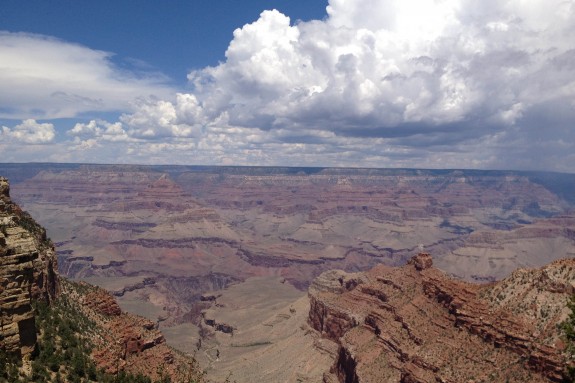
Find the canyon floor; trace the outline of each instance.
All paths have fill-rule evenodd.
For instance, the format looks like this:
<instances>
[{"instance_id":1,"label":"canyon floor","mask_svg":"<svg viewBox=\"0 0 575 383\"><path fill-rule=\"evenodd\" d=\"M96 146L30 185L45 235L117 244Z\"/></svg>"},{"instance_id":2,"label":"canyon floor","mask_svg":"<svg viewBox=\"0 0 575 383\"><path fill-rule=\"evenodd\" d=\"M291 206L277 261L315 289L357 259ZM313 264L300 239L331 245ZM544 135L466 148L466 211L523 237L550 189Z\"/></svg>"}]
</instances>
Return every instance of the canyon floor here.
<instances>
[{"instance_id":1,"label":"canyon floor","mask_svg":"<svg viewBox=\"0 0 575 383\"><path fill-rule=\"evenodd\" d=\"M575 184L574 175L487 171L454 171L364 169L200 167L100 165L1 164L0 173L12 179L12 197L44 227L57 246L59 269L64 276L96 284L113 293L123 309L145 316L158 323L170 345L196 355L212 377L225 378L229 373L238 383L264 377L269 381L316 381L338 349L330 340L314 337L307 323L307 290L314 279L326 270L363 271L378 265L401 266L421 250L433 253L435 266L456 279L483 283L505 278L518 268L540 267L555 260L575 257L575 212L572 191Z\"/></svg>"}]
</instances>

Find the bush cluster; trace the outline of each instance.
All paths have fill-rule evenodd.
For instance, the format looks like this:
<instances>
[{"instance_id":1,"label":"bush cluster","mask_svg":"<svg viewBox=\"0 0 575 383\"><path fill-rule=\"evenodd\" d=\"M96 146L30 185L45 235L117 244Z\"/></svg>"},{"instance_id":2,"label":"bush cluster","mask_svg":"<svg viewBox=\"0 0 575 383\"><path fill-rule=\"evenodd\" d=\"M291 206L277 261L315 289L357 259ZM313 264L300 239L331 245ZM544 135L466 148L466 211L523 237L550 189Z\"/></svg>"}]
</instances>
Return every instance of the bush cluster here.
<instances>
[{"instance_id":1,"label":"bush cluster","mask_svg":"<svg viewBox=\"0 0 575 383\"><path fill-rule=\"evenodd\" d=\"M569 358L571 362L575 359L575 295L572 295L567 305L571 311L571 312L565 322L562 323L562 326L566 340L567 346L567 353ZM572 363L568 363L565 374L565 382L575 382L575 368Z\"/></svg>"},{"instance_id":2,"label":"bush cluster","mask_svg":"<svg viewBox=\"0 0 575 383\"><path fill-rule=\"evenodd\" d=\"M85 334L95 327L95 324L83 315L65 297L61 297L51 306L39 301L35 306L36 316L36 324L39 335L36 349L32 356L30 374L25 374L22 370L22 361L0 349L0 383L25 383L29 382L42 383L89 383L93 382L110 383L152 383L151 378L139 374L135 375L121 371L117 375L109 374L97 369L95 364L89 356L93 347L87 339L79 334Z\"/></svg>"}]
</instances>

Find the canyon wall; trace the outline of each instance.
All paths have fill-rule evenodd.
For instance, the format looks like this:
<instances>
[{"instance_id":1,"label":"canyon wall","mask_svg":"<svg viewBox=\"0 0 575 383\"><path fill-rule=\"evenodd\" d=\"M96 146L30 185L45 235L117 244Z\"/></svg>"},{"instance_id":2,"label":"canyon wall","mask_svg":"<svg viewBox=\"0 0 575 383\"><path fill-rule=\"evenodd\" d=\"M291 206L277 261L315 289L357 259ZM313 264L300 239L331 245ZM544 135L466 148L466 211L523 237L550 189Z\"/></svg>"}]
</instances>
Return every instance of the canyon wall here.
<instances>
[{"instance_id":1,"label":"canyon wall","mask_svg":"<svg viewBox=\"0 0 575 383\"><path fill-rule=\"evenodd\" d=\"M21 356L26 356L34 350L36 343L36 328L32 304L34 300L52 301L59 292L59 282L57 274L57 263L54 248L50 241L46 238L46 232L27 214L11 201L9 192L10 188L8 181L0 176L0 349Z\"/></svg>"}]
</instances>

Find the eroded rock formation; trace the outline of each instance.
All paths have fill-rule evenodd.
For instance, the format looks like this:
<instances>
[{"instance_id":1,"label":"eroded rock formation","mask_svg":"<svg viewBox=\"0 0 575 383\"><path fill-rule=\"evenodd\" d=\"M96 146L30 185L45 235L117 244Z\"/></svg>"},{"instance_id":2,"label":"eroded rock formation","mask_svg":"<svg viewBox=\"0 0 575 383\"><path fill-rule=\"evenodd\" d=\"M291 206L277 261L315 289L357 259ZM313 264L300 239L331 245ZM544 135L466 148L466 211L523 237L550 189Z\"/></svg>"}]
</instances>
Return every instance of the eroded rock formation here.
<instances>
[{"instance_id":1,"label":"eroded rock formation","mask_svg":"<svg viewBox=\"0 0 575 383\"><path fill-rule=\"evenodd\" d=\"M0 348L8 352L21 356L26 356L34 350L36 343L36 330L34 312L32 305L33 301L38 299L50 302L55 298L59 290L59 283L57 275L57 262L53 246L46 236L45 230L36 223L30 216L10 200L10 187L7 179L0 177Z\"/></svg>"},{"instance_id":2,"label":"eroded rock formation","mask_svg":"<svg viewBox=\"0 0 575 383\"><path fill-rule=\"evenodd\" d=\"M158 324L148 319L127 313L122 311L111 293L101 288L83 282L75 283L62 279L62 294L66 299L66 304L81 316L83 321L90 323L89 327L82 332L82 337L90 342L92 346L91 356L98 368L108 373L116 374L122 371L135 374L142 374L155 380L160 379L160 373L165 377L171 377L172 381L181 381L184 375L195 376L201 381L201 372L190 366L193 360L175 352L167 346L164 336L158 328Z\"/></svg>"},{"instance_id":3,"label":"eroded rock formation","mask_svg":"<svg viewBox=\"0 0 575 383\"><path fill-rule=\"evenodd\" d=\"M325 375L324 382L461 382L484 381L534 382L561 382L566 360L557 324L567 317L566 303L575 282L575 259L560 260L538 270L519 270L503 281L488 285L476 285L451 279L433 267L430 254L418 254L405 267L395 268L380 265L365 273L326 272L313 282L309 293L311 304L308 322L324 336L339 342L340 350L331 372Z\"/></svg>"}]
</instances>

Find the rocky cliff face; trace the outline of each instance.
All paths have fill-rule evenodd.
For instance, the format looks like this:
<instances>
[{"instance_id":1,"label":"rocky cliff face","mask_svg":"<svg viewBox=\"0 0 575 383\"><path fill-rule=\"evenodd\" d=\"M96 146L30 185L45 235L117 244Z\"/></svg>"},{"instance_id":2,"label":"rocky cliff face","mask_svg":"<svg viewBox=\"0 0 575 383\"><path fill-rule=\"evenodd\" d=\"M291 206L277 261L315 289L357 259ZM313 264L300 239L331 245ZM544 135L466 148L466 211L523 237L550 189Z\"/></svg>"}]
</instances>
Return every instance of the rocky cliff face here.
<instances>
[{"instance_id":1,"label":"rocky cliff face","mask_svg":"<svg viewBox=\"0 0 575 383\"><path fill-rule=\"evenodd\" d=\"M174 352L169 348L162 333L157 329L157 324L147 319L127 313L122 311L112 295L103 289L82 282L75 283L62 279L62 293L73 310L83 316L92 325L81 335L90 340L93 347L91 356L97 367L108 373L115 374L121 371L135 374L139 373L159 380L158 372L162 370L175 381L181 381L182 368L188 368L187 373L197 375L200 380L200 371L190 370L187 366L193 361Z\"/></svg>"},{"instance_id":2,"label":"rocky cliff face","mask_svg":"<svg viewBox=\"0 0 575 383\"><path fill-rule=\"evenodd\" d=\"M53 246L46 236L45 230L41 227L27 214L11 201L9 192L10 188L8 181L0 176L0 348L20 356L25 356L33 352L36 342L36 329L32 302L39 299L49 302L55 298L59 290L59 283L57 275L57 262Z\"/></svg>"},{"instance_id":3,"label":"rocky cliff face","mask_svg":"<svg viewBox=\"0 0 575 383\"><path fill-rule=\"evenodd\" d=\"M324 382L474 382L478 381L541 382L560 382L566 362L558 324L567 317L566 303L575 283L575 259L557 261L541 269L516 271L512 276L495 284L481 286L451 279L433 267L429 254L419 254L404 267L394 268L381 265L366 273L352 274L341 272L326 272L313 282L309 294L311 303L309 322L319 333L340 343L339 355L331 372L324 376Z\"/></svg>"}]
</instances>

